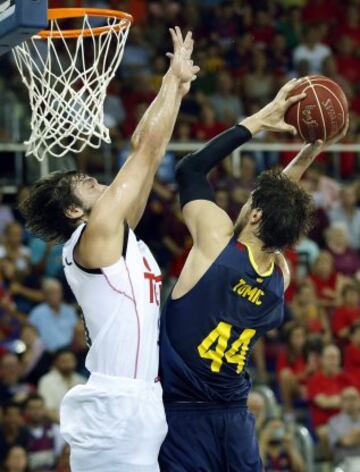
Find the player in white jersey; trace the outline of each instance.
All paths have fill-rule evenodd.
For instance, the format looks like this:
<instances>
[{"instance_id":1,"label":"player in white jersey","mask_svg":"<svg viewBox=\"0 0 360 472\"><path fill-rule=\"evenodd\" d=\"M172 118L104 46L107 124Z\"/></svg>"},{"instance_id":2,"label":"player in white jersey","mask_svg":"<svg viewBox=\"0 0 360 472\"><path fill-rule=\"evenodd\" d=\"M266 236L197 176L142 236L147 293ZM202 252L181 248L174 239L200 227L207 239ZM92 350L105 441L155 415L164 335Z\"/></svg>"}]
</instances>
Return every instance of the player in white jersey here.
<instances>
[{"instance_id":1,"label":"player in white jersey","mask_svg":"<svg viewBox=\"0 0 360 472\"><path fill-rule=\"evenodd\" d=\"M71 446L71 472L158 472L158 451L167 431L162 401L162 390L157 378L158 367L159 296L161 280L160 270L150 251L143 242L137 241L133 231L142 215L150 192L156 171L170 139L182 99L199 69L191 60L193 45L192 34L188 33L184 40L179 28L170 29L174 46L170 68L164 77L160 91L140 122L132 138L132 153L109 187L101 185L93 178L75 172L55 173L35 183L22 207L29 229L38 236L49 241L67 241L62 252L66 277L83 311L90 349L85 363L91 374L87 385L74 387L64 398L60 412L62 433Z\"/></svg>"}]
</instances>

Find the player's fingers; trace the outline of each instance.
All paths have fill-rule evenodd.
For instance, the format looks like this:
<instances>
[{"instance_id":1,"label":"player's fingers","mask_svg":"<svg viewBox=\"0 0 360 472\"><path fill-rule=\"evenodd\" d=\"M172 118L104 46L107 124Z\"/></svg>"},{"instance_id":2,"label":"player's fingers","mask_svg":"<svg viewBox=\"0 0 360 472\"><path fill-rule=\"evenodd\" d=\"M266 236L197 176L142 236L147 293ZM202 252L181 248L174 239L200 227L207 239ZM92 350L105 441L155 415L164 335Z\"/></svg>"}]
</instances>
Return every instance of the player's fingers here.
<instances>
[{"instance_id":1,"label":"player's fingers","mask_svg":"<svg viewBox=\"0 0 360 472\"><path fill-rule=\"evenodd\" d=\"M301 154L306 155L317 156L315 155L319 154L322 149L324 145L324 143L323 141L319 139L312 143L308 143L301 151Z\"/></svg>"},{"instance_id":2,"label":"player's fingers","mask_svg":"<svg viewBox=\"0 0 360 472\"><path fill-rule=\"evenodd\" d=\"M292 88L289 88L293 85L291 84L295 84L296 80L297 79L291 79L291 80L281 87L277 95L277 98L280 99L285 99L289 92Z\"/></svg>"},{"instance_id":3,"label":"player's fingers","mask_svg":"<svg viewBox=\"0 0 360 472\"><path fill-rule=\"evenodd\" d=\"M302 83L303 79L301 78L299 79L292 79L288 82L281 88L279 92L280 98L286 99L291 92L299 85Z\"/></svg>"},{"instance_id":4,"label":"player's fingers","mask_svg":"<svg viewBox=\"0 0 360 472\"><path fill-rule=\"evenodd\" d=\"M196 75L197 75L200 70L200 67L198 66L193 66L192 71L193 74Z\"/></svg>"},{"instance_id":5,"label":"player's fingers","mask_svg":"<svg viewBox=\"0 0 360 472\"><path fill-rule=\"evenodd\" d=\"M182 34L182 32L179 26L175 26L175 31L177 38L179 42L179 44L183 44L184 42Z\"/></svg>"},{"instance_id":6,"label":"player's fingers","mask_svg":"<svg viewBox=\"0 0 360 472\"><path fill-rule=\"evenodd\" d=\"M167 55L166 56L172 60L174 56L174 54L169 52L165 54Z\"/></svg>"},{"instance_id":7,"label":"player's fingers","mask_svg":"<svg viewBox=\"0 0 360 472\"><path fill-rule=\"evenodd\" d=\"M297 129L295 127L284 122L281 127L282 131L287 132L295 136L297 135Z\"/></svg>"},{"instance_id":8,"label":"player's fingers","mask_svg":"<svg viewBox=\"0 0 360 472\"><path fill-rule=\"evenodd\" d=\"M171 35L174 48L174 51L176 51L178 47L178 39L176 35L175 30L173 28L169 28L170 35Z\"/></svg>"},{"instance_id":9,"label":"player's fingers","mask_svg":"<svg viewBox=\"0 0 360 472\"><path fill-rule=\"evenodd\" d=\"M291 105L298 102L299 101L304 99L308 95L305 93L300 93L302 94L295 95L287 99L286 103L290 106Z\"/></svg>"},{"instance_id":10,"label":"player's fingers","mask_svg":"<svg viewBox=\"0 0 360 472\"><path fill-rule=\"evenodd\" d=\"M188 31L185 37L184 41L184 45L187 47L191 44L192 38L192 31Z\"/></svg>"}]
</instances>

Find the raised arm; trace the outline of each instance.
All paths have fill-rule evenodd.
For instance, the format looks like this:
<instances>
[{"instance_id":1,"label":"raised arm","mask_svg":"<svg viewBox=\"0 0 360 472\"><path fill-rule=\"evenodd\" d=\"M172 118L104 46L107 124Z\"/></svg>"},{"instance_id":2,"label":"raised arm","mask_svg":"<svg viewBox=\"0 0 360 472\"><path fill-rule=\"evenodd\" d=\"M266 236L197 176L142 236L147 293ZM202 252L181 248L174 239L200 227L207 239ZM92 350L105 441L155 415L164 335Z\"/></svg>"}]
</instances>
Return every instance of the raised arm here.
<instances>
[{"instance_id":1,"label":"raised arm","mask_svg":"<svg viewBox=\"0 0 360 472\"><path fill-rule=\"evenodd\" d=\"M341 134L329 142L325 143L319 139L314 143L310 143L304 146L300 152L297 155L288 165L283 171L290 179L296 182L299 182L306 171L314 161L319 154L324 150L325 145L329 146L342 139L346 134L348 130L349 124L349 118Z\"/></svg>"},{"instance_id":2,"label":"raised arm","mask_svg":"<svg viewBox=\"0 0 360 472\"><path fill-rule=\"evenodd\" d=\"M170 54L172 64L163 79L159 93L146 112L137 127L131 139L132 151L123 168L119 171L112 184L108 187L92 209L90 215L86 229L78 247L76 256L81 264L88 268L94 268L106 266L115 262L121 256L123 230L125 220L132 228L136 226L144 210L156 172L171 136L183 96L189 91L191 81L195 78L199 68L193 65L191 58L193 47L193 39L190 31L183 40L180 29L176 26L175 30L170 30L174 46L174 54Z\"/></svg>"},{"instance_id":3,"label":"raised arm","mask_svg":"<svg viewBox=\"0 0 360 472\"><path fill-rule=\"evenodd\" d=\"M262 129L274 131L286 131L296 134L295 128L284 122L284 114L290 105L303 98L304 94L288 98L289 93L298 85L298 80L292 80L281 89L273 101L255 114L245 119L239 124L221 134L208 143L199 151L185 157L177 166L177 179L184 218L194 241L194 247L198 247L211 256L216 252L233 233L233 223L227 214L215 204L213 191L206 177L209 171L213 168L238 147L249 140Z\"/></svg>"}]
</instances>

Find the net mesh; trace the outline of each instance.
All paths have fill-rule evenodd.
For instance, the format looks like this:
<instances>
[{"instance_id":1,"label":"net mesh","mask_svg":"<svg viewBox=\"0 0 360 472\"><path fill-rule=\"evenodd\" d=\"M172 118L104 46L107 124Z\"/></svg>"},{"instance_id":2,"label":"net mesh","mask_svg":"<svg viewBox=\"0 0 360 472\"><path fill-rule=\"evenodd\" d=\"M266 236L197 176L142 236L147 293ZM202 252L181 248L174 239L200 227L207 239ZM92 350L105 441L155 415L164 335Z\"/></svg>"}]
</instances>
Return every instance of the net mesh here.
<instances>
[{"instance_id":1,"label":"net mesh","mask_svg":"<svg viewBox=\"0 0 360 472\"><path fill-rule=\"evenodd\" d=\"M130 21L126 19L112 18L105 19L108 28L99 35L94 34L90 16L84 15L81 33L76 39L65 38L57 20L51 20L49 29L51 33L47 39L33 38L15 47L12 51L23 81L28 88L32 112L31 125L31 136L25 143L27 147L27 155L33 155L40 161L49 156L62 157L70 153L81 153L87 145L98 149L103 142L111 143L109 131L104 122L104 106L108 85L114 76L123 56L125 44L130 27ZM60 38L52 37L56 35Z\"/></svg>"}]
</instances>

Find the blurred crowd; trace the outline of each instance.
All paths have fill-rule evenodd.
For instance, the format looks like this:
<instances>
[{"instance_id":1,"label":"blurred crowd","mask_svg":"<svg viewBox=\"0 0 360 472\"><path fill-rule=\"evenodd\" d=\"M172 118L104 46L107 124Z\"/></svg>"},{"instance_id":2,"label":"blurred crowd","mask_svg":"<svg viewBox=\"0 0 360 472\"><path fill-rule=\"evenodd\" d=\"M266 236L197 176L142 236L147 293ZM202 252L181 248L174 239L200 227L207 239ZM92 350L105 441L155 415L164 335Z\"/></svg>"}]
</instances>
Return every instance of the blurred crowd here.
<instances>
[{"instance_id":1,"label":"blurred crowd","mask_svg":"<svg viewBox=\"0 0 360 472\"><path fill-rule=\"evenodd\" d=\"M287 79L310 74L324 74L340 83L348 97L351 113L351 127L344 142L357 142L360 132L360 0L314 0L224 1L220 0L166 1L123 1L121 8L134 13L136 21L131 30L121 68L110 86L105 108L105 116L113 138L113 169L122 165L129 152L127 141L147 106L155 96L167 67L166 51L171 50L168 27L177 24L184 30L192 29L195 39L195 62L202 68L183 104L174 134L174 141L206 141L267 103ZM349 461L360 457L360 178L360 158L355 152L338 155L340 181L331 177L334 171L333 160L322 154L301 183L313 195L316 209L311 234L285 253L292 272L292 283L286 293L286 321L280 330L272 332L257 344L250 367L257 386L269 386L276 396L276 408L269 409L264 396L254 390L248 404L255 414L261 454L267 471L287 470L297 472L308 470L296 441L293 426L298 423L307 427L316 446L316 460L340 465L345 471ZM88 374L84 365L87 349L81 313L64 280L60 245L46 244L27 232L17 205L29 192L24 184L13 203L0 197L0 470L11 472L69 472L68 450L59 432L59 405L66 392L75 385L85 382ZM174 171L179 154L167 152L158 174L146 213L136 233L149 244L163 270L164 298L178 276L191 246L191 240L182 220L177 198ZM295 153L258 152L242 154L239 177L233 175L231 161L227 161L210 175L216 191L217 203L235 219L256 184L256 175L265 168L287 165ZM4 103L16 104L26 132L29 120L26 93L9 56L1 61L0 88L4 93ZM78 160L81 170L96 173L101 166L101 153L89 152ZM292 137L262 133L257 139L268 142L291 142ZM5 110L0 119L0 139L11 139L5 121L10 117ZM119 8L117 1L93 0L87 6ZM81 3L58 0L52 6L77 5Z\"/></svg>"}]
</instances>

